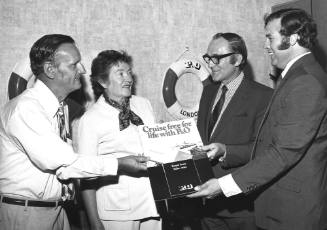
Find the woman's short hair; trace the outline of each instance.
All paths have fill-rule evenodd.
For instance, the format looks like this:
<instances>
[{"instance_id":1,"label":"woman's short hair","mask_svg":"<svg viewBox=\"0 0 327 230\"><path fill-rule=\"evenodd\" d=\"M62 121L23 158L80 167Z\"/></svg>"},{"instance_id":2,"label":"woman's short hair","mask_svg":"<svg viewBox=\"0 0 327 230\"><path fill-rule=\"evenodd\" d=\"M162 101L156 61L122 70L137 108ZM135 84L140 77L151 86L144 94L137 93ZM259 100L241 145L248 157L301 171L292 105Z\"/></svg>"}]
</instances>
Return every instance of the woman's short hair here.
<instances>
[{"instance_id":1,"label":"woman's short hair","mask_svg":"<svg viewBox=\"0 0 327 230\"><path fill-rule=\"evenodd\" d=\"M106 50L99 53L96 58L93 59L91 67L91 73L90 77L92 85L93 90L95 95L95 98L98 99L103 92L104 90L99 81L103 82L107 82L109 74L112 67L119 64L120 63L126 63L132 66L132 57L128 55L125 51L107 50Z\"/></svg>"}]
</instances>

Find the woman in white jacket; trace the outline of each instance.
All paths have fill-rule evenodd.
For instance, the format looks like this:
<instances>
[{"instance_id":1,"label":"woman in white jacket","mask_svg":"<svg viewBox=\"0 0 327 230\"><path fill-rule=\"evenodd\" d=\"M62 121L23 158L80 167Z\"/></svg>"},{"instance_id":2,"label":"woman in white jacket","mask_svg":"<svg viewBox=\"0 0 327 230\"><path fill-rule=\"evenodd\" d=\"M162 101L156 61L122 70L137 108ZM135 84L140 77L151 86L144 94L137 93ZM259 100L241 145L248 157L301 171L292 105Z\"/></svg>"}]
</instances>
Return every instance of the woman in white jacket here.
<instances>
[{"instance_id":1,"label":"woman in white jacket","mask_svg":"<svg viewBox=\"0 0 327 230\"><path fill-rule=\"evenodd\" d=\"M73 141L78 153L90 155L100 155L105 154L113 157L118 158L128 155L135 155L142 154L142 147L136 126L143 124L153 124L155 120L150 102L146 99L141 97L132 95L133 80L132 69L132 58L124 52L120 52L112 50L107 50L99 53L97 57L93 60L91 70L91 80L94 92L97 99L96 103L89 108L81 118L77 124L77 131ZM99 179L90 179L82 181L82 188L81 192L90 224L92 229L129 230L161 230L161 222L152 193L148 177L141 175L120 175L113 177L107 177Z\"/></svg>"}]
</instances>

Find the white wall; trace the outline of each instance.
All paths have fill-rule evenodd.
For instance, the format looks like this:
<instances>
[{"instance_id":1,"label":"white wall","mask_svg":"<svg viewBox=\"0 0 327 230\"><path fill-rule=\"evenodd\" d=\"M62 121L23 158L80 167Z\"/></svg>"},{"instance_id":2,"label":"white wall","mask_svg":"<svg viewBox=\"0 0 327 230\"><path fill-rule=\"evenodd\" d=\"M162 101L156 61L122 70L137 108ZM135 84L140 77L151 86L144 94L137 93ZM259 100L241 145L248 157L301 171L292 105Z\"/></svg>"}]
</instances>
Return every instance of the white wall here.
<instances>
[{"instance_id":1,"label":"white wall","mask_svg":"<svg viewBox=\"0 0 327 230\"><path fill-rule=\"evenodd\" d=\"M29 50L34 41L43 35L49 33L63 33L71 35L77 42L82 54L85 65L89 71L91 61L98 52L105 49L124 49L134 57L134 71L138 77L137 94L147 97L151 100L158 120L168 120L172 119L168 113L162 100L161 86L164 75L170 64L176 60L188 45L190 52L186 55L199 56L206 52L207 45L213 35L218 32L235 32L243 36L247 44L249 52L249 62L252 68L255 80L270 86L268 75L268 66L269 61L264 51L263 17L265 13L269 12L271 5L288 1L276 0L137 0L139 1L125 0L118 1L108 0L0 0L0 81L0 107L7 101L7 87L9 75L16 61L28 55ZM181 100L191 104L201 91L201 84L190 77L185 77L189 80L181 81L178 86L179 93Z\"/></svg>"}]
</instances>

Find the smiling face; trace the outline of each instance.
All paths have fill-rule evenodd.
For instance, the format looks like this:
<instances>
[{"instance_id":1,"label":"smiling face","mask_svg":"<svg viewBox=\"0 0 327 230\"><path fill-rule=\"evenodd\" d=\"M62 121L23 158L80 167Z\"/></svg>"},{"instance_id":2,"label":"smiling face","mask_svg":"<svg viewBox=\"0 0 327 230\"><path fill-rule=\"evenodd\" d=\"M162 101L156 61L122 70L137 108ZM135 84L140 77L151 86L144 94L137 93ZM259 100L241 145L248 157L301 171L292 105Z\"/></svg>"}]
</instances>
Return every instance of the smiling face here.
<instances>
[{"instance_id":1,"label":"smiling face","mask_svg":"<svg viewBox=\"0 0 327 230\"><path fill-rule=\"evenodd\" d=\"M211 60L208 65L212 72L211 74L213 81L217 82L220 81L224 83L225 84L229 82L235 78L239 75L239 68L233 64L232 65L232 61L233 55L220 59L218 64L214 64ZM227 40L221 37L220 38L212 40L209 45L207 50L207 54L210 56L217 55L222 55L227 54L232 52L229 47L229 44Z\"/></svg>"},{"instance_id":2,"label":"smiling face","mask_svg":"<svg viewBox=\"0 0 327 230\"><path fill-rule=\"evenodd\" d=\"M80 53L75 45L70 43L63 43L57 50L54 58L56 75L55 78L58 88L59 88L68 93L75 91L81 87L81 82L80 78L85 72L84 66L81 62L81 57Z\"/></svg>"},{"instance_id":3,"label":"smiling face","mask_svg":"<svg viewBox=\"0 0 327 230\"><path fill-rule=\"evenodd\" d=\"M289 43L289 38L281 35L279 31L280 31L281 27L280 19L274 19L268 23L265 29L266 40L265 44L265 48L267 51L271 59L271 63L272 65L281 69L284 69L287 64L292 58L292 53L291 51L292 47Z\"/></svg>"},{"instance_id":4,"label":"smiling face","mask_svg":"<svg viewBox=\"0 0 327 230\"><path fill-rule=\"evenodd\" d=\"M108 76L108 78L106 82L102 84L104 87L107 94L109 98L121 104L126 97L130 97L132 92L133 80L131 66L128 64L124 62L120 62L116 65L113 65L110 69Z\"/></svg>"}]
</instances>

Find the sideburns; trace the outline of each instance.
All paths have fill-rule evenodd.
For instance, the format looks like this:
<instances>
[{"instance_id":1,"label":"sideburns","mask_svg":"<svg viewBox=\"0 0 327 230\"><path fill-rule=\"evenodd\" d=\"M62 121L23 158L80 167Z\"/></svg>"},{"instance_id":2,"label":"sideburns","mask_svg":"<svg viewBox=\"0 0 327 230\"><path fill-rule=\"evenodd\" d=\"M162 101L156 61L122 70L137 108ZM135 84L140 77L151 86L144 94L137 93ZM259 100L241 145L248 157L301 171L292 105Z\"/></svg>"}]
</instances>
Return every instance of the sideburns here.
<instances>
[{"instance_id":1,"label":"sideburns","mask_svg":"<svg viewBox=\"0 0 327 230\"><path fill-rule=\"evenodd\" d=\"M283 36L281 43L277 48L279 50L286 50L291 46L290 41L290 37L288 36Z\"/></svg>"}]
</instances>

